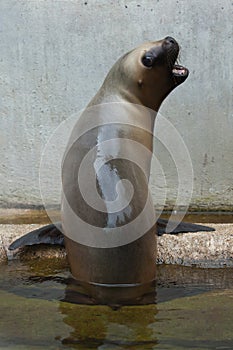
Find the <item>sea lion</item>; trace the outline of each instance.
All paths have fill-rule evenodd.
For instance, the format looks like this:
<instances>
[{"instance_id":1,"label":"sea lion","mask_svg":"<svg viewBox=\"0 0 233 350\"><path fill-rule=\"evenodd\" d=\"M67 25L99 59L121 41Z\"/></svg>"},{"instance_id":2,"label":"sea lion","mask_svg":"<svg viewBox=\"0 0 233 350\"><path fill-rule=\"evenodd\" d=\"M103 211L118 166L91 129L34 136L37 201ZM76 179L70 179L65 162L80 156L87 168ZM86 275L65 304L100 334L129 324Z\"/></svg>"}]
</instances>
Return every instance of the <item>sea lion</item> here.
<instances>
[{"instance_id":1,"label":"sea lion","mask_svg":"<svg viewBox=\"0 0 233 350\"><path fill-rule=\"evenodd\" d=\"M145 43L121 57L111 69L99 91L91 101L73 129L63 161L62 170L62 182L63 192L61 209L62 227L65 237L65 245L72 273L75 278L84 283L91 295L104 302L119 302L126 298L135 298L144 294L155 279L156 239L156 227L153 207L148 188L153 137L154 119L163 101L170 92L185 81L189 73L187 68L175 64L179 51L179 45L175 39L169 36L162 40ZM26 235L13 243L8 249L14 249L24 245L44 243L60 244L64 241L61 232L52 224ZM96 188L92 199L88 197L90 192L95 190L89 188L90 177L85 187L85 175L89 177L89 168L84 171L84 180L79 175L82 163L87 157L91 165L90 172L94 171ZM122 157L126 149L136 161ZM91 205L88 200L96 202L96 193L102 200ZM129 180L134 190L132 197L128 182L123 179ZM134 152L137 144L143 145L138 151ZM111 232L117 233L111 242ZM84 181L81 187L76 183L80 180ZM79 221L85 224L82 228L78 225ZM204 228L200 226L193 229L196 231ZM194 230L188 226L183 231ZM163 220L159 226L163 232ZM116 200L120 198L120 205ZM123 232L126 226L128 231ZM113 209L112 202L116 205Z\"/></svg>"}]
</instances>

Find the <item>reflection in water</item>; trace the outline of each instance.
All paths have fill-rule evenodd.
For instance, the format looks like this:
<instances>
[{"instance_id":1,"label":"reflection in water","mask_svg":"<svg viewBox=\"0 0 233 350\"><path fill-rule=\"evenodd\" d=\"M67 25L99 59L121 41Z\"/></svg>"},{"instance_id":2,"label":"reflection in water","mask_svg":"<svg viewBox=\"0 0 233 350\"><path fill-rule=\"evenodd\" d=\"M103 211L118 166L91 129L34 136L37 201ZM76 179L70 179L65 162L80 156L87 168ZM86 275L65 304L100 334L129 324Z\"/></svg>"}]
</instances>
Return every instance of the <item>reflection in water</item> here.
<instances>
[{"instance_id":1,"label":"reflection in water","mask_svg":"<svg viewBox=\"0 0 233 350\"><path fill-rule=\"evenodd\" d=\"M99 305L85 294L82 286L71 278L67 263L56 260L50 261L37 260L22 264L18 261L14 261L6 265L0 265L0 305L1 319L5 322L0 322L0 349L10 347L11 350L44 348L53 350L92 349L127 349L131 350L158 349L214 349L219 348L232 349L233 337L232 329L233 315L230 311L232 307L233 287L233 276L231 268L213 269L187 268L180 266L158 266L156 293L154 285L149 294L133 303L138 305L111 306Z\"/></svg>"},{"instance_id":2,"label":"reflection in water","mask_svg":"<svg viewBox=\"0 0 233 350\"><path fill-rule=\"evenodd\" d=\"M0 265L0 286L2 290L13 292L13 293L31 298L40 298L50 300L62 300L74 303L87 304L92 305L97 303L88 297L81 286L71 277L66 260L56 259L42 259L28 261L23 263L17 260L9 262L7 265ZM170 300L198 294L212 290L221 289L233 289L233 279L232 268L208 269L187 267L174 265L159 265L157 268L157 274L156 293L155 286L151 285L150 293L143 298L138 300L136 304L160 303Z\"/></svg>"},{"instance_id":3,"label":"reflection in water","mask_svg":"<svg viewBox=\"0 0 233 350\"><path fill-rule=\"evenodd\" d=\"M156 303L156 283L154 280L151 284L143 285L126 287L106 286L101 286L95 285L90 287L92 288L96 289L94 294L93 291L90 295L96 294L99 298L94 298L88 295L87 292L91 285L88 286L73 279L70 280L66 287L64 301L70 302L78 304L101 305L108 305L115 310L120 307L124 305L145 305L152 304ZM138 290L146 291L146 293L142 293L140 297L135 298L134 296L139 294ZM117 299L111 299L112 294L115 298L116 293L118 297L118 302L114 301ZM101 298L103 294L104 298Z\"/></svg>"},{"instance_id":4,"label":"reflection in water","mask_svg":"<svg viewBox=\"0 0 233 350\"><path fill-rule=\"evenodd\" d=\"M62 340L62 343L68 345L81 345L83 349L97 348L102 345L109 346L117 345L130 347L132 349L146 349L149 345L148 349L152 349L151 345L156 345L158 342L156 335L155 327L152 326L156 322L155 317L157 313L157 309L155 304L144 306L125 306L116 310L115 311L107 306L98 306L74 305L67 303L60 303L59 309L64 316L63 322L72 328L70 335Z\"/></svg>"}]
</instances>

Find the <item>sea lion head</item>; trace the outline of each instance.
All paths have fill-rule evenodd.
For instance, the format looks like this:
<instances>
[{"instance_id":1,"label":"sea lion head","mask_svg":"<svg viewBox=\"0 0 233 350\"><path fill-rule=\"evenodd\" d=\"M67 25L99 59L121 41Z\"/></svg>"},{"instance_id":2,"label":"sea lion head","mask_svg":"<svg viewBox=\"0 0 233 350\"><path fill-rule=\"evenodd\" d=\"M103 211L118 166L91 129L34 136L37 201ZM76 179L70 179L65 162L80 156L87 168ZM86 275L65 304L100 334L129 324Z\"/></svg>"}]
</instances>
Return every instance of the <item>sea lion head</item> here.
<instances>
[{"instance_id":1,"label":"sea lion head","mask_svg":"<svg viewBox=\"0 0 233 350\"><path fill-rule=\"evenodd\" d=\"M169 36L161 40L154 42L147 42L143 44L121 57L110 72L110 75L112 79L112 84L115 85L122 95L131 102L139 103L157 111L165 97L176 87L184 82L189 74L188 69L180 65L176 64L180 48L176 40Z\"/></svg>"}]
</instances>

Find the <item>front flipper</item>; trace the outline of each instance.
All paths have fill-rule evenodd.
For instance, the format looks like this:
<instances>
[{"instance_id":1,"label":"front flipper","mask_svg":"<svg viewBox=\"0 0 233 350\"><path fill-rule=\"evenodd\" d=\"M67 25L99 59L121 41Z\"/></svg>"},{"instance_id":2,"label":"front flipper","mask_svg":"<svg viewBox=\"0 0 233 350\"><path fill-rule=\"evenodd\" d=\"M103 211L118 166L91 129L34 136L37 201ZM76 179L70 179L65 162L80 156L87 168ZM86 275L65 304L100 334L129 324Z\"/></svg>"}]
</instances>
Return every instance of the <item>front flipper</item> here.
<instances>
[{"instance_id":1,"label":"front flipper","mask_svg":"<svg viewBox=\"0 0 233 350\"><path fill-rule=\"evenodd\" d=\"M209 232L211 231L215 231L215 229L211 227L201 225L190 223L183 222L179 223L175 229L171 232L166 232L166 228L168 221L169 220L162 219L158 219L157 224L157 232L158 236L160 236L166 233L173 234L183 233L190 232L194 232L205 231Z\"/></svg>"},{"instance_id":2,"label":"front flipper","mask_svg":"<svg viewBox=\"0 0 233 350\"><path fill-rule=\"evenodd\" d=\"M15 241L10 245L8 249L12 250L26 246L42 244L46 244L59 245L64 246L64 236L62 232L62 228L61 223L57 223L55 224L50 224L42 227L38 229L32 231L21 237Z\"/></svg>"}]
</instances>

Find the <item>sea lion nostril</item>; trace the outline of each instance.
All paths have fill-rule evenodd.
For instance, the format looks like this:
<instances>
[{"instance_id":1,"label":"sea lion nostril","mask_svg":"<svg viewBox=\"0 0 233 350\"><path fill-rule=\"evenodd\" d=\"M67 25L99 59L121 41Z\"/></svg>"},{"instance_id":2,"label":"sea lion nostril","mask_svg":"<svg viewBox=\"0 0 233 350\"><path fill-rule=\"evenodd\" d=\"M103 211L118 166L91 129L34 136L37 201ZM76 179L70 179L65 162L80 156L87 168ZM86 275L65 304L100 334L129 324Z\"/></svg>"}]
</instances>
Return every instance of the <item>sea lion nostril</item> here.
<instances>
[{"instance_id":1,"label":"sea lion nostril","mask_svg":"<svg viewBox=\"0 0 233 350\"><path fill-rule=\"evenodd\" d=\"M169 36L168 36L163 40L166 42L172 44L177 44L176 40L173 38Z\"/></svg>"}]
</instances>

